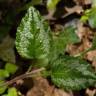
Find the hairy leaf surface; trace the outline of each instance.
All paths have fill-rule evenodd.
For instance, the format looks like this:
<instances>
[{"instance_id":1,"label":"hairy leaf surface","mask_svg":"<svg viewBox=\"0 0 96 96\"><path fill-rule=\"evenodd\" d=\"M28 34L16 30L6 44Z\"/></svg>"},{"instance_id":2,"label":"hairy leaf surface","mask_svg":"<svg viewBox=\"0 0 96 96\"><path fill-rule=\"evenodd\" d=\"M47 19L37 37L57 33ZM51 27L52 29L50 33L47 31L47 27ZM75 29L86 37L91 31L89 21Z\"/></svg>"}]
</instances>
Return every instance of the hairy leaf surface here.
<instances>
[{"instance_id":1,"label":"hairy leaf surface","mask_svg":"<svg viewBox=\"0 0 96 96\"><path fill-rule=\"evenodd\" d=\"M85 88L89 86L94 84L95 82L96 84L96 76L91 67L86 61L81 60L77 58L66 56L62 56L64 57L61 57L53 62L52 66L51 69L52 67L51 76L52 80L56 86L57 85L59 87L67 89L78 90L82 88Z\"/></svg>"},{"instance_id":2,"label":"hairy leaf surface","mask_svg":"<svg viewBox=\"0 0 96 96\"><path fill-rule=\"evenodd\" d=\"M27 12L27 13L23 19L22 20L19 27L18 26L16 37L16 47L20 55L23 57L31 59L39 59L48 57L50 47L49 40L50 42L49 37L49 33L50 29L46 23L44 23L44 21L37 10L35 8L31 7L30 7Z\"/></svg>"}]
</instances>

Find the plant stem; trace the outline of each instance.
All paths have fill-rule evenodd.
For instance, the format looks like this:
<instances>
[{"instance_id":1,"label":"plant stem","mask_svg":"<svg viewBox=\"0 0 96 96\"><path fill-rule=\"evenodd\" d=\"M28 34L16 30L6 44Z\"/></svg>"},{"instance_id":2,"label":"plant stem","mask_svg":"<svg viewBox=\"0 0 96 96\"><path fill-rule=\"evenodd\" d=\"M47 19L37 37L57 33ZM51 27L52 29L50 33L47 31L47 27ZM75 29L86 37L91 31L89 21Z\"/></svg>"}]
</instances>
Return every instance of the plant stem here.
<instances>
[{"instance_id":1,"label":"plant stem","mask_svg":"<svg viewBox=\"0 0 96 96\"><path fill-rule=\"evenodd\" d=\"M92 50L92 48L87 48L89 49L85 50L82 52L74 56L75 57L82 57L88 52Z\"/></svg>"},{"instance_id":2,"label":"plant stem","mask_svg":"<svg viewBox=\"0 0 96 96\"><path fill-rule=\"evenodd\" d=\"M0 85L0 87L5 86L11 85L12 84L17 81L17 80L22 79L29 77L33 77L35 73L36 74L40 72L45 70L45 68L39 68L41 69L37 69L33 71L26 73L16 77L13 79L4 83Z\"/></svg>"}]
</instances>

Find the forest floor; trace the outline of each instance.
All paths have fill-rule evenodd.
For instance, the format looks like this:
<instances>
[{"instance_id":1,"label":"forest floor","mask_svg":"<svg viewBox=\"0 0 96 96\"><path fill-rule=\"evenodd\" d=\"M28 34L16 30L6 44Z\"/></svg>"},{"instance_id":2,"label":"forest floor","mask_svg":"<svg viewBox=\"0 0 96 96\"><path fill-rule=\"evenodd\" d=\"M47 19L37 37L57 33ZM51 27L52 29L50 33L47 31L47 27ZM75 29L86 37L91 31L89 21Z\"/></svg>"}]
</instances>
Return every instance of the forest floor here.
<instances>
[{"instance_id":1,"label":"forest floor","mask_svg":"<svg viewBox=\"0 0 96 96\"><path fill-rule=\"evenodd\" d=\"M50 10L48 11L46 7L46 2L43 0L43 2L44 3L35 5L35 7L41 14L49 23L52 30L58 34L58 30L59 31L63 29L61 28L70 25L72 25L76 27L77 29L77 34L81 41L80 43L76 44L71 44L67 46L66 53L71 55L74 56L85 50L91 46L92 46L92 41L96 30L91 28L88 24L89 23L84 24L79 20L86 9L90 9L92 4L92 0L61 0L57 5L56 9L54 10ZM10 80L26 72L30 64L30 60L26 60L20 57L15 48L15 44L14 43L16 35L16 30L22 18L26 12L26 9L22 8L22 6L23 6L30 2L30 0L28 3L28 0L11 0L5 1L7 0L1 0L0 3L0 68L4 68L3 67L6 62L11 62L17 64L19 67L18 72L6 79L9 80ZM94 87L86 88L88 89L83 89L79 91L71 91L67 92L55 86L51 83L49 78L47 79L44 78L40 76L41 77L31 78L27 78L23 80L21 79L16 81L16 84L12 85L14 86L21 92L21 96L96 96L96 90ZM94 50L89 52L84 56L84 60L85 59L92 64L92 66L96 71L96 59L94 59L96 56L96 50Z\"/></svg>"}]
</instances>

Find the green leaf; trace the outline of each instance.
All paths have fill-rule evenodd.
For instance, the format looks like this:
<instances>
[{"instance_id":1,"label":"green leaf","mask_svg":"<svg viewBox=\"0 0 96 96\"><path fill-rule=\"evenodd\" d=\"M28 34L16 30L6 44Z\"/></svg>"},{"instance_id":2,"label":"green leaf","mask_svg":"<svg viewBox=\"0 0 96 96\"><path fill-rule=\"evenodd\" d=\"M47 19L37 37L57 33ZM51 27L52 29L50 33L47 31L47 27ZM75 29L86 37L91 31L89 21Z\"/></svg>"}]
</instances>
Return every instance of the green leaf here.
<instances>
[{"instance_id":1,"label":"green leaf","mask_svg":"<svg viewBox=\"0 0 96 96\"><path fill-rule=\"evenodd\" d=\"M81 18L81 22L82 20L84 22L88 20L90 27L95 28L96 28L96 13L95 15L96 11L96 7L95 6L90 9L87 9L84 14Z\"/></svg>"},{"instance_id":2,"label":"green leaf","mask_svg":"<svg viewBox=\"0 0 96 96\"><path fill-rule=\"evenodd\" d=\"M0 87L0 94L3 94L7 88L7 86L4 86ZM5 82L6 81L0 80L0 85L4 84Z\"/></svg>"},{"instance_id":3,"label":"green leaf","mask_svg":"<svg viewBox=\"0 0 96 96\"><path fill-rule=\"evenodd\" d=\"M86 22L89 18L91 11L92 10L88 9L84 11L84 15L82 15L80 20L84 23L86 23Z\"/></svg>"},{"instance_id":4,"label":"green leaf","mask_svg":"<svg viewBox=\"0 0 96 96\"><path fill-rule=\"evenodd\" d=\"M61 54L64 53L65 49L66 51L66 47L68 44L72 44L80 42L80 40L75 31L76 30L73 26L69 26L65 28L64 31L60 32L60 34L56 36L53 36L53 41L51 43L52 47L51 48L51 56L49 57L54 58L56 59L60 53Z\"/></svg>"},{"instance_id":5,"label":"green leaf","mask_svg":"<svg viewBox=\"0 0 96 96\"><path fill-rule=\"evenodd\" d=\"M96 7L95 7L91 9L90 15L88 20L89 24L92 28L96 28Z\"/></svg>"},{"instance_id":6,"label":"green leaf","mask_svg":"<svg viewBox=\"0 0 96 96\"><path fill-rule=\"evenodd\" d=\"M15 58L14 45L14 38L13 40L10 36L6 36L0 45L0 59L1 59L7 62L15 63Z\"/></svg>"},{"instance_id":7,"label":"green leaf","mask_svg":"<svg viewBox=\"0 0 96 96\"><path fill-rule=\"evenodd\" d=\"M85 16L82 16L80 20L84 23L89 19L88 16L84 15Z\"/></svg>"},{"instance_id":8,"label":"green leaf","mask_svg":"<svg viewBox=\"0 0 96 96\"><path fill-rule=\"evenodd\" d=\"M16 88L12 87L13 88L9 88L8 91L8 95L6 96L18 96Z\"/></svg>"},{"instance_id":9,"label":"green leaf","mask_svg":"<svg viewBox=\"0 0 96 96\"><path fill-rule=\"evenodd\" d=\"M92 7L96 7L96 0L92 0Z\"/></svg>"},{"instance_id":10,"label":"green leaf","mask_svg":"<svg viewBox=\"0 0 96 96\"><path fill-rule=\"evenodd\" d=\"M18 67L14 64L8 63L5 65L5 70L10 73L13 74L17 71Z\"/></svg>"},{"instance_id":11,"label":"green leaf","mask_svg":"<svg viewBox=\"0 0 96 96\"><path fill-rule=\"evenodd\" d=\"M19 27L18 26L16 37L16 46L17 50L21 56L29 59L37 59L48 58L50 46L49 41L50 41L49 38L49 32L50 28L42 21L44 21L37 10L35 8L31 7L30 7L27 12L25 16L22 20Z\"/></svg>"},{"instance_id":12,"label":"green leaf","mask_svg":"<svg viewBox=\"0 0 96 96\"><path fill-rule=\"evenodd\" d=\"M80 40L76 33L76 28L73 27L73 26L69 26L65 28L63 33L62 34L61 33L62 39L64 35L65 41L68 45L69 44L71 43L72 44L80 42Z\"/></svg>"},{"instance_id":13,"label":"green leaf","mask_svg":"<svg viewBox=\"0 0 96 96\"><path fill-rule=\"evenodd\" d=\"M94 85L96 82L96 76L93 70L92 69L91 65L89 64L85 61L74 57L66 56L62 56L60 57L52 63L51 72L51 76L53 83L59 87L64 88L68 90L70 89L75 90L79 90L83 88L85 88L91 85Z\"/></svg>"},{"instance_id":14,"label":"green leaf","mask_svg":"<svg viewBox=\"0 0 96 96\"><path fill-rule=\"evenodd\" d=\"M1 69L0 70L0 78L4 78L9 77L9 74L7 70Z\"/></svg>"},{"instance_id":15,"label":"green leaf","mask_svg":"<svg viewBox=\"0 0 96 96\"><path fill-rule=\"evenodd\" d=\"M55 9L56 6L60 0L47 0L47 5L48 9Z\"/></svg>"}]
</instances>

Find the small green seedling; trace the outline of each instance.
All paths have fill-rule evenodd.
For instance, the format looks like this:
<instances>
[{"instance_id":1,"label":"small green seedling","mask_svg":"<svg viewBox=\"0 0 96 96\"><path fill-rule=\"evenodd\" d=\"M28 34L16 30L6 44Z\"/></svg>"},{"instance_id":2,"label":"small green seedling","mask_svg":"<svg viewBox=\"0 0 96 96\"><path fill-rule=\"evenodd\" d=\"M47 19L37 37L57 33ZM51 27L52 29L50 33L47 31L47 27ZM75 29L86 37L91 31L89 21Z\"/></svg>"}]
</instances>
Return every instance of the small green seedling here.
<instances>
[{"instance_id":1,"label":"small green seedling","mask_svg":"<svg viewBox=\"0 0 96 96\"><path fill-rule=\"evenodd\" d=\"M32 65L32 66L37 65L37 67L41 64L40 68L41 67L43 67L47 70L43 72L47 72L49 77L51 77L52 82L57 86L61 88L75 90L79 90L95 84L96 82L96 76L91 66L87 61L82 59L78 57L76 57L65 55L66 46L69 44L72 44L80 42L79 38L78 37L75 32L75 28L74 30L73 26L69 26L69 27L64 29L64 31L60 32L60 34L58 36L51 34L51 30L49 26L44 20L40 14L34 7L30 7L27 12L26 14L21 21L21 22L17 30L16 39L16 46L18 53L24 58L31 59L35 62ZM39 64L38 60L42 61L46 61L44 65L40 62L40 64Z\"/></svg>"}]
</instances>

